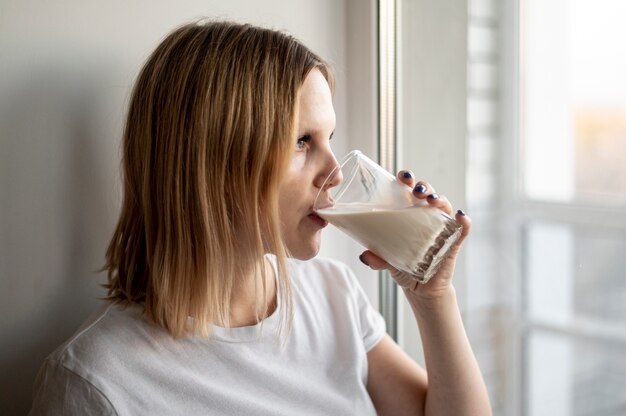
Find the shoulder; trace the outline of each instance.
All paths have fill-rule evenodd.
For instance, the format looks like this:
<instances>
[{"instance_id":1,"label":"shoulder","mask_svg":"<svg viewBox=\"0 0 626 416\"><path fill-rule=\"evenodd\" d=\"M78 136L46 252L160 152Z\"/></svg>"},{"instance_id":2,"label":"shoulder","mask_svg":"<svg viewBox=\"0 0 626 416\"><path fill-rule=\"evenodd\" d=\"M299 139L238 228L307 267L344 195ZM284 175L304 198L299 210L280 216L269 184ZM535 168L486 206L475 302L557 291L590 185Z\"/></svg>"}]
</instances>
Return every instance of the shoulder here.
<instances>
[{"instance_id":1,"label":"shoulder","mask_svg":"<svg viewBox=\"0 0 626 416\"><path fill-rule=\"evenodd\" d=\"M42 366L35 382L31 415L64 414L116 414L108 398L106 368L115 367L115 357L123 355L119 348L124 348L123 338L124 326L130 326L116 316L116 312L127 316L125 321L133 321L132 314L141 315L136 310L128 309L124 314L120 306L107 303L103 305L83 323L81 327L64 343L48 356ZM121 325L113 324L120 321Z\"/></svg>"},{"instance_id":2,"label":"shoulder","mask_svg":"<svg viewBox=\"0 0 626 416\"><path fill-rule=\"evenodd\" d=\"M349 277L352 273L349 267L345 264L337 260L325 257L319 256L306 261L293 259L290 260L290 264L298 271L303 272L317 274L326 277L331 277L340 276Z\"/></svg>"},{"instance_id":3,"label":"shoulder","mask_svg":"<svg viewBox=\"0 0 626 416\"><path fill-rule=\"evenodd\" d=\"M303 296L308 298L313 297L319 299L323 297L324 301L354 303L354 299L360 296L360 285L351 269L345 264L337 260L323 257L316 257L312 259L305 261L290 259L288 266L288 272L295 290Z\"/></svg>"},{"instance_id":4,"label":"shoulder","mask_svg":"<svg viewBox=\"0 0 626 416\"><path fill-rule=\"evenodd\" d=\"M137 354L147 354L153 346L155 341L169 336L164 330L148 322L143 313L143 308L138 305L123 305L106 303L85 322L77 332L49 356L48 360L56 363L74 374L83 378L95 386L101 387L109 384L119 374L124 374L132 367L131 363L137 359Z\"/></svg>"},{"instance_id":5,"label":"shoulder","mask_svg":"<svg viewBox=\"0 0 626 416\"><path fill-rule=\"evenodd\" d=\"M106 303L100 306L76 331L75 333L54 351L48 358L49 360L63 364L63 362L67 361L75 357L75 352L81 352L85 350L85 344L91 343L91 339L98 334L102 326L106 325L106 321L110 318L110 309L116 306L112 304Z\"/></svg>"},{"instance_id":6,"label":"shoulder","mask_svg":"<svg viewBox=\"0 0 626 416\"><path fill-rule=\"evenodd\" d=\"M64 366L65 365L49 356L44 363L38 374L34 387L34 395L29 416L58 415L82 415L86 414L101 415L118 415L111 402L102 391L85 378Z\"/></svg>"},{"instance_id":7,"label":"shoulder","mask_svg":"<svg viewBox=\"0 0 626 416\"><path fill-rule=\"evenodd\" d=\"M294 284L302 299L311 300L313 305L310 312L319 318L320 311L326 306L331 313L332 324L338 328L338 333L345 334L354 330L354 338L359 340L365 351L369 351L385 334L385 324L381 314L374 309L353 272L347 265L339 261L322 257L318 257L307 261L293 261L296 272L293 278Z\"/></svg>"},{"instance_id":8,"label":"shoulder","mask_svg":"<svg viewBox=\"0 0 626 416\"><path fill-rule=\"evenodd\" d=\"M358 285L357 279L352 271L346 264L334 259L319 256L306 261L291 259L289 263L289 272L291 276L298 284L331 286L334 290L343 288L349 291L355 290Z\"/></svg>"},{"instance_id":9,"label":"shoulder","mask_svg":"<svg viewBox=\"0 0 626 416\"><path fill-rule=\"evenodd\" d=\"M81 358L82 354L88 354L95 348L99 354L105 348L116 344L110 338L124 339L124 332L136 331L139 326L147 325L142 316L141 307L137 305L131 305L127 306L119 304L113 304L107 302L91 315L71 337L56 350L52 353L51 358L62 363L72 358Z\"/></svg>"}]
</instances>

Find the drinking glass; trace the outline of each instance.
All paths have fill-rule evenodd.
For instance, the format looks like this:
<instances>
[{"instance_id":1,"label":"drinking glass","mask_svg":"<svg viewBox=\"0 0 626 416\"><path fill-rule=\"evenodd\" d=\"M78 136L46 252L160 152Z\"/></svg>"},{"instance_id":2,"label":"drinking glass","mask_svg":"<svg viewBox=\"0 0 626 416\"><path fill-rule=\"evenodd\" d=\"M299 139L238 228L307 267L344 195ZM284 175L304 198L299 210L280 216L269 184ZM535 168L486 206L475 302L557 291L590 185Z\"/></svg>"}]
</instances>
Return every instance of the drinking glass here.
<instances>
[{"instance_id":1,"label":"drinking glass","mask_svg":"<svg viewBox=\"0 0 626 416\"><path fill-rule=\"evenodd\" d=\"M314 202L314 209L317 214L386 261L395 268L404 272L421 283L426 283L436 272L461 234L462 226L459 222L438 208L432 207L424 200L420 200L413 195L412 188L397 180L396 177L374 162L357 149L348 154L326 179ZM340 172L344 179L338 186L329 189L329 185Z\"/></svg>"}]
</instances>

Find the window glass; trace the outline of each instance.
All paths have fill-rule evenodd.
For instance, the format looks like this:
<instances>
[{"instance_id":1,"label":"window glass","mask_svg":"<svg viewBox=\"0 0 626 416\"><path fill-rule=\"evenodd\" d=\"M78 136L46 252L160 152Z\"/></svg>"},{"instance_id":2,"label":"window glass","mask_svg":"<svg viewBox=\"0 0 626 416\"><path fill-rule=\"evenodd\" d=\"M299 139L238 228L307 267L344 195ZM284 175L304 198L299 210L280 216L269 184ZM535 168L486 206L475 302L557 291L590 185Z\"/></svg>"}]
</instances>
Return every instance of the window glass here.
<instances>
[{"instance_id":1,"label":"window glass","mask_svg":"<svg viewBox=\"0 0 626 416\"><path fill-rule=\"evenodd\" d=\"M531 330L525 339L525 351L524 358L527 363L524 384L523 414L530 416L543 416L568 415L572 416L605 415L615 416L626 414L626 362L623 358L624 343L576 337L537 330Z\"/></svg>"},{"instance_id":2,"label":"window glass","mask_svg":"<svg viewBox=\"0 0 626 416\"><path fill-rule=\"evenodd\" d=\"M623 275L626 268L626 233L622 231L575 226L537 221L533 221L526 227L524 250L526 254L525 280L526 284L524 305L528 319L556 325L576 325L586 328L591 326L595 332L611 328L626 335L626 280Z\"/></svg>"},{"instance_id":3,"label":"window glass","mask_svg":"<svg viewBox=\"0 0 626 416\"><path fill-rule=\"evenodd\" d=\"M623 42L626 37L626 2L619 0L554 0L548 1L531 0L523 2L520 98L521 158L523 188L527 198L563 202L586 202L619 205L626 204L626 66Z\"/></svg>"}]
</instances>

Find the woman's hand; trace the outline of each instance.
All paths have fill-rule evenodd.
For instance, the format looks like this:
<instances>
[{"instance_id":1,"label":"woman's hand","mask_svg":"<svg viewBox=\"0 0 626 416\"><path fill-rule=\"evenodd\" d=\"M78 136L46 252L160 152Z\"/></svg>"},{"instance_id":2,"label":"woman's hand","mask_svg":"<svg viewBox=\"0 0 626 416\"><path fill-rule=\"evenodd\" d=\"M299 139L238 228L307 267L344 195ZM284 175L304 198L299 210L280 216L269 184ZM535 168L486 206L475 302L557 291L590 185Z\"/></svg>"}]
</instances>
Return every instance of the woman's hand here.
<instances>
[{"instance_id":1,"label":"woman's hand","mask_svg":"<svg viewBox=\"0 0 626 416\"><path fill-rule=\"evenodd\" d=\"M451 249L448 256L434 276L425 284L420 284L411 276L394 268L381 258L369 250L364 252L361 256L361 260L371 268L377 270L387 269L396 283L404 289L407 294L416 295L420 301L432 301L440 298L453 289L451 281L455 267L457 255L464 240L469 233L471 226L471 219L460 210L454 214L454 218L463 225L462 235ZM413 188L413 195L418 199L427 201L430 206L438 208L452 216L453 212L452 205L445 196L437 194L432 186L428 183L423 181L415 182L413 174L409 171L400 171L397 176L398 180Z\"/></svg>"},{"instance_id":2,"label":"woman's hand","mask_svg":"<svg viewBox=\"0 0 626 416\"><path fill-rule=\"evenodd\" d=\"M396 282L403 288L409 304L415 316L423 348L427 374L412 361L388 336L368 352L369 371L368 376L368 390L380 414L401 414L492 415L488 394L479 368L466 335L457 302L454 288L451 282L457 257L462 243L469 233L472 221L460 211L453 216L463 225L462 234L437 272L426 284L420 284L408 274L399 271L370 251L364 252L360 258L374 269L388 269ZM400 181L412 187L414 196L451 215L453 211L451 204L443 195L437 195L431 185L422 181L416 183L411 172L402 171L397 175Z\"/></svg>"}]
</instances>

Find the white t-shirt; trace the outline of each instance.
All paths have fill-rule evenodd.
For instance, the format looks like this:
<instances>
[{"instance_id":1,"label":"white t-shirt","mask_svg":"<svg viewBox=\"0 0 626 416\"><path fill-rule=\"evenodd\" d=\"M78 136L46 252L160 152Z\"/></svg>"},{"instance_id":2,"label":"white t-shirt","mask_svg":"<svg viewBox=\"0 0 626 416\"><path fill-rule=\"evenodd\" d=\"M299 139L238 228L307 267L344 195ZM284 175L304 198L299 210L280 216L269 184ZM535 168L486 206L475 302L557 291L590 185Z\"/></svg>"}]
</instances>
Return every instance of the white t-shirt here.
<instances>
[{"instance_id":1,"label":"white t-shirt","mask_svg":"<svg viewBox=\"0 0 626 416\"><path fill-rule=\"evenodd\" d=\"M278 309L260 325L230 329L216 328L212 340L195 337L175 340L163 329L148 322L139 306L124 307L107 303L68 341L48 357L39 373L34 390L35 395L31 415L226 415L372 415L376 413L366 388L368 367L366 354L385 334L383 318L371 305L351 271L340 262L317 258L309 261L288 260L289 273L292 279L294 310L292 329L282 346L276 337L282 303L278 298Z\"/></svg>"}]
</instances>

